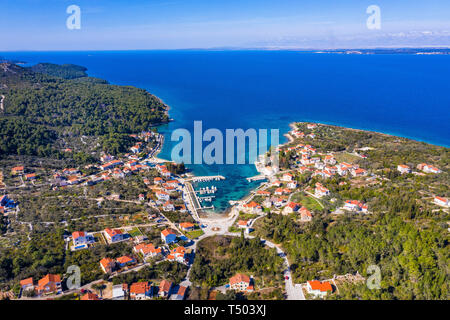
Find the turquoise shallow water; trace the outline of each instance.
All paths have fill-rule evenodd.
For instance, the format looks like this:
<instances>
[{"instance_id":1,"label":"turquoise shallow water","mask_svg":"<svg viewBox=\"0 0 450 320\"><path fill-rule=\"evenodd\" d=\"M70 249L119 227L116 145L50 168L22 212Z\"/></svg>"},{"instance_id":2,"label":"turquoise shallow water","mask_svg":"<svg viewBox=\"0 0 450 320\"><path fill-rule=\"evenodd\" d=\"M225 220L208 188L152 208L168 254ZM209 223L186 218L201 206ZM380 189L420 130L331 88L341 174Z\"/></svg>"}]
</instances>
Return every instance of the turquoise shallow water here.
<instances>
[{"instance_id":1,"label":"turquoise shallow water","mask_svg":"<svg viewBox=\"0 0 450 320\"><path fill-rule=\"evenodd\" d=\"M312 121L370 130L398 135L445 146L450 146L450 131L448 125L450 118L450 83L447 78L450 73L450 56L386 55L351 55L321 54L281 51L137 51L105 52L20 52L0 53L3 57L35 63L39 62L72 63L86 66L90 75L106 79L114 84L131 85L144 88L163 99L171 107L170 115L175 121L159 129L166 134L166 141L160 157L169 158L174 144L170 140L170 133L177 128L192 129L194 120L202 120L204 129L215 128L222 130L240 128L280 128L280 143L286 139L281 135L289 130L289 123L295 121ZM218 211L226 209L229 200L236 200L246 195L257 183L248 183L244 178L257 174L253 165L196 165L188 166L197 175L221 174L227 177L226 181L213 183L220 188L214 203Z\"/></svg>"}]
</instances>

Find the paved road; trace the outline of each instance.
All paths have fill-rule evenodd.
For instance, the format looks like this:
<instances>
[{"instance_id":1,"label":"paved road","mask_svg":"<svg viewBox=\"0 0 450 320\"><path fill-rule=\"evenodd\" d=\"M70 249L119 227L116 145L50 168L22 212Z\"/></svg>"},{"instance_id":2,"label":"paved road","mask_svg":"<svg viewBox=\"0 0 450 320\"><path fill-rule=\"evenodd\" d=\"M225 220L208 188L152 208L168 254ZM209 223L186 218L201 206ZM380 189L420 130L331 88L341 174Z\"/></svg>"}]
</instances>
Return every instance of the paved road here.
<instances>
[{"instance_id":1,"label":"paved road","mask_svg":"<svg viewBox=\"0 0 450 320\"><path fill-rule=\"evenodd\" d=\"M233 224L239 215L239 210L234 206L230 215L224 218L200 218L200 223L207 225L203 230L205 233L195 241L191 248L196 252L197 243L207 237L217 235L240 236L240 233L234 233L228 232L228 228L233 225ZM300 285L295 285L292 281L292 276L290 270L290 265L287 257L284 251L280 247L269 241L264 239L260 239L270 248L276 248L277 252L284 260L285 268L283 272L283 276L288 278L285 282L287 300L306 300L301 289ZM180 285L190 285L192 284L189 278L191 269L190 267L186 279ZM263 217L264 215L252 220L251 226L258 219ZM249 235L245 235L246 238L254 238L254 236Z\"/></svg>"}]
</instances>

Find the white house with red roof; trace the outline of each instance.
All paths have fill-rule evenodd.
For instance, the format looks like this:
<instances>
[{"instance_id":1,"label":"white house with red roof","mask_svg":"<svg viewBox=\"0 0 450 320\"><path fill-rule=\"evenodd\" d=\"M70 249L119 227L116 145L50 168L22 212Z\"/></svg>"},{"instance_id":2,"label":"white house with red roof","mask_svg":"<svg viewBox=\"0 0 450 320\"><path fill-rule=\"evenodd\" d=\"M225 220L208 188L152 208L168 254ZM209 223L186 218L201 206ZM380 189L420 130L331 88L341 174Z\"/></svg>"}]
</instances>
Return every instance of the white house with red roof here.
<instances>
[{"instance_id":1,"label":"white house with red roof","mask_svg":"<svg viewBox=\"0 0 450 320\"><path fill-rule=\"evenodd\" d=\"M434 203L441 206L446 206L446 207L450 206L449 203L449 199L447 198L436 196L434 198Z\"/></svg>"},{"instance_id":2,"label":"white house with red roof","mask_svg":"<svg viewBox=\"0 0 450 320\"><path fill-rule=\"evenodd\" d=\"M163 210L167 212L170 211L174 211L175 209L174 205L170 201L166 201L163 206Z\"/></svg>"},{"instance_id":3,"label":"white house with red roof","mask_svg":"<svg viewBox=\"0 0 450 320\"><path fill-rule=\"evenodd\" d=\"M166 229L161 232L161 239L167 244L169 244L175 242L177 237L175 232L173 230L169 229Z\"/></svg>"},{"instance_id":4,"label":"white house with red roof","mask_svg":"<svg viewBox=\"0 0 450 320\"><path fill-rule=\"evenodd\" d=\"M345 209L351 211L359 212L360 211L364 213L366 213L368 210L368 206L362 202L361 202L357 200L347 200L344 205L343 209Z\"/></svg>"},{"instance_id":5,"label":"white house with red roof","mask_svg":"<svg viewBox=\"0 0 450 320\"><path fill-rule=\"evenodd\" d=\"M293 212L297 212L300 208L299 204L298 204L294 202L289 202L284 208L282 212L283 215L287 215L293 213Z\"/></svg>"},{"instance_id":6,"label":"white house with red roof","mask_svg":"<svg viewBox=\"0 0 450 320\"><path fill-rule=\"evenodd\" d=\"M351 175L354 177L358 177L367 176L368 173L367 170L360 168L353 168L351 171Z\"/></svg>"},{"instance_id":7,"label":"white house with red roof","mask_svg":"<svg viewBox=\"0 0 450 320\"><path fill-rule=\"evenodd\" d=\"M191 231L195 229L195 225L193 223L189 222L183 222L179 224L180 228L184 231Z\"/></svg>"},{"instance_id":8,"label":"white house with red roof","mask_svg":"<svg viewBox=\"0 0 450 320\"><path fill-rule=\"evenodd\" d=\"M325 188L322 184L318 183L316 183L315 192L315 196L319 198L330 195L330 193L329 189Z\"/></svg>"},{"instance_id":9,"label":"white house with red roof","mask_svg":"<svg viewBox=\"0 0 450 320\"><path fill-rule=\"evenodd\" d=\"M152 287L150 282L146 281L144 282L138 282L132 283L129 289L130 297L131 300L147 300L152 298Z\"/></svg>"},{"instance_id":10,"label":"white house with red roof","mask_svg":"<svg viewBox=\"0 0 450 320\"><path fill-rule=\"evenodd\" d=\"M397 166L397 170L402 174L406 174L411 173L411 168L409 166L402 164L401 164Z\"/></svg>"},{"instance_id":11,"label":"white house with red roof","mask_svg":"<svg viewBox=\"0 0 450 320\"><path fill-rule=\"evenodd\" d=\"M73 245L76 246L83 246L83 245L87 247L87 245L95 242L95 238L91 235L83 231L76 231L72 233L72 237Z\"/></svg>"},{"instance_id":12,"label":"white house with red roof","mask_svg":"<svg viewBox=\"0 0 450 320\"><path fill-rule=\"evenodd\" d=\"M250 201L252 202L243 205L243 209L246 213L257 214L262 212L262 208L259 204L254 201Z\"/></svg>"},{"instance_id":13,"label":"white house with red roof","mask_svg":"<svg viewBox=\"0 0 450 320\"><path fill-rule=\"evenodd\" d=\"M109 243L114 243L119 242L125 240L125 234L119 229L114 229L106 228L103 233L105 237Z\"/></svg>"},{"instance_id":14,"label":"white house with red roof","mask_svg":"<svg viewBox=\"0 0 450 320\"><path fill-rule=\"evenodd\" d=\"M150 243L148 244L143 243L137 245L133 248L134 252L135 252L142 255L145 261L151 258L155 258L161 256L162 256L162 249L154 246L154 245Z\"/></svg>"},{"instance_id":15,"label":"white house with red roof","mask_svg":"<svg viewBox=\"0 0 450 320\"><path fill-rule=\"evenodd\" d=\"M112 273L114 270L116 266L116 261L110 258L107 258L107 257L100 260L100 266L103 272L106 273Z\"/></svg>"},{"instance_id":16,"label":"white house with red roof","mask_svg":"<svg viewBox=\"0 0 450 320\"><path fill-rule=\"evenodd\" d=\"M38 295L46 294L55 293L57 294L62 292L61 281L61 276L57 274L47 274L46 276L38 281L38 285L36 289Z\"/></svg>"},{"instance_id":17,"label":"white house with red roof","mask_svg":"<svg viewBox=\"0 0 450 320\"><path fill-rule=\"evenodd\" d=\"M312 220L312 213L305 207L301 207L299 211L300 217L300 221L304 222L308 222Z\"/></svg>"},{"instance_id":18,"label":"white house with red roof","mask_svg":"<svg viewBox=\"0 0 450 320\"><path fill-rule=\"evenodd\" d=\"M337 164L336 163L336 161L333 155L326 155L324 158L324 163L331 165Z\"/></svg>"},{"instance_id":19,"label":"white house with red roof","mask_svg":"<svg viewBox=\"0 0 450 320\"><path fill-rule=\"evenodd\" d=\"M293 179L293 175L290 173L284 173L281 179L281 180L286 182L294 180Z\"/></svg>"},{"instance_id":20,"label":"white house with red roof","mask_svg":"<svg viewBox=\"0 0 450 320\"><path fill-rule=\"evenodd\" d=\"M232 277L231 277L229 281L230 289L238 291L253 291L254 287L251 283L252 282L250 277L244 274L240 273L239 273Z\"/></svg>"},{"instance_id":21,"label":"white house with red roof","mask_svg":"<svg viewBox=\"0 0 450 320\"><path fill-rule=\"evenodd\" d=\"M324 298L328 293L332 293L333 290L330 282L326 281L320 282L322 281L315 280L311 280L313 281L307 281L307 283L306 288L308 293L314 296Z\"/></svg>"},{"instance_id":22,"label":"white house with red roof","mask_svg":"<svg viewBox=\"0 0 450 320\"><path fill-rule=\"evenodd\" d=\"M238 223L237 224L239 228L248 228L249 226L249 220L238 220Z\"/></svg>"},{"instance_id":23,"label":"white house with red roof","mask_svg":"<svg viewBox=\"0 0 450 320\"><path fill-rule=\"evenodd\" d=\"M24 279L20 281L20 285L23 290L26 291L30 290L34 290L35 286L34 288L33 278L31 277Z\"/></svg>"},{"instance_id":24,"label":"white house with red roof","mask_svg":"<svg viewBox=\"0 0 450 320\"><path fill-rule=\"evenodd\" d=\"M170 261L175 261L186 265L190 262L189 261L186 248L182 246L178 246L170 251L169 255L167 256L167 260Z\"/></svg>"},{"instance_id":25,"label":"white house with red roof","mask_svg":"<svg viewBox=\"0 0 450 320\"><path fill-rule=\"evenodd\" d=\"M163 191L158 191L160 192L156 192L156 198L157 196L158 200L161 200L168 201L170 198L169 194Z\"/></svg>"},{"instance_id":26,"label":"white house with red roof","mask_svg":"<svg viewBox=\"0 0 450 320\"><path fill-rule=\"evenodd\" d=\"M173 283L167 280L162 280L159 285L158 295L161 297L169 297L171 293L171 288L172 290Z\"/></svg>"}]
</instances>

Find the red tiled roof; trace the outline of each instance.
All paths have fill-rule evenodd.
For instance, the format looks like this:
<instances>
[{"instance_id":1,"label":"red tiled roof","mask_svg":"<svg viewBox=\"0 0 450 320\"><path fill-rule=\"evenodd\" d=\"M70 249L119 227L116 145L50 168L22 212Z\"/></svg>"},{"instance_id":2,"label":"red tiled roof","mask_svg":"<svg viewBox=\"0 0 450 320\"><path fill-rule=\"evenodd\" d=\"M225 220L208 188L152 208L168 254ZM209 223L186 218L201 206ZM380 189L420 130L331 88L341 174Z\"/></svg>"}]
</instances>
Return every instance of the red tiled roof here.
<instances>
[{"instance_id":1,"label":"red tiled roof","mask_svg":"<svg viewBox=\"0 0 450 320\"><path fill-rule=\"evenodd\" d=\"M172 282L166 280L162 280L160 283L159 288L160 291L167 292L169 291L172 285Z\"/></svg>"},{"instance_id":2,"label":"red tiled roof","mask_svg":"<svg viewBox=\"0 0 450 320\"><path fill-rule=\"evenodd\" d=\"M47 274L46 276L38 281L38 284L39 288L42 288L52 283L57 283L61 282L61 278L60 275L52 274Z\"/></svg>"},{"instance_id":3,"label":"red tiled roof","mask_svg":"<svg viewBox=\"0 0 450 320\"><path fill-rule=\"evenodd\" d=\"M114 229L106 228L105 231L110 237L112 237L118 234L122 234L122 231L118 229Z\"/></svg>"},{"instance_id":4,"label":"red tiled roof","mask_svg":"<svg viewBox=\"0 0 450 320\"><path fill-rule=\"evenodd\" d=\"M180 223L180 227L183 228L190 228L194 227L194 224L189 222L182 222L184 223Z\"/></svg>"},{"instance_id":5,"label":"red tiled roof","mask_svg":"<svg viewBox=\"0 0 450 320\"><path fill-rule=\"evenodd\" d=\"M231 285L242 282L250 283L250 277L244 274L236 274L236 275L230 278L230 285Z\"/></svg>"},{"instance_id":6,"label":"red tiled roof","mask_svg":"<svg viewBox=\"0 0 450 320\"><path fill-rule=\"evenodd\" d=\"M116 261L121 264L125 264L129 263L133 261L133 258L132 258L128 256L124 256L117 258Z\"/></svg>"},{"instance_id":7,"label":"red tiled roof","mask_svg":"<svg viewBox=\"0 0 450 320\"><path fill-rule=\"evenodd\" d=\"M130 294L144 294L149 290L151 286L149 282L137 282L130 285Z\"/></svg>"},{"instance_id":8,"label":"red tiled roof","mask_svg":"<svg viewBox=\"0 0 450 320\"><path fill-rule=\"evenodd\" d=\"M80 300L100 300L98 296L96 295L98 294L91 293L90 292L86 293L86 294L82 296Z\"/></svg>"},{"instance_id":9,"label":"red tiled roof","mask_svg":"<svg viewBox=\"0 0 450 320\"><path fill-rule=\"evenodd\" d=\"M165 237L170 234L175 234L175 232L170 229L166 229L161 232L164 237L165 235Z\"/></svg>"},{"instance_id":10,"label":"red tiled roof","mask_svg":"<svg viewBox=\"0 0 450 320\"><path fill-rule=\"evenodd\" d=\"M317 280L312 280L314 281L308 281L309 285L310 285L312 290L318 290L322 292L332 291L332 287L330 283L327 281L321 282Z\"/></svg>"},{"instance_id":11,"label":"red tiled roof","mask_svg":"<svg viewBox=\"0 0 450 320\"><path fill-rule=\"evenodd\" d=\"M20 281L20 285L23 286L29 285L33 285L33 278L31 277L24 279Z\"/></svg>"},{"instance_id":12,"label":"red tiled roof","mask_svg":"<svg viewBox=\"0 0 450 320\"><path fill-rule=\"evenodd\" d=\"M73 232L72 235L73 239L77 239L79 237L83 237L87 234L83 231L75 231L77 232Z\"/></svg>"}]
</instances>

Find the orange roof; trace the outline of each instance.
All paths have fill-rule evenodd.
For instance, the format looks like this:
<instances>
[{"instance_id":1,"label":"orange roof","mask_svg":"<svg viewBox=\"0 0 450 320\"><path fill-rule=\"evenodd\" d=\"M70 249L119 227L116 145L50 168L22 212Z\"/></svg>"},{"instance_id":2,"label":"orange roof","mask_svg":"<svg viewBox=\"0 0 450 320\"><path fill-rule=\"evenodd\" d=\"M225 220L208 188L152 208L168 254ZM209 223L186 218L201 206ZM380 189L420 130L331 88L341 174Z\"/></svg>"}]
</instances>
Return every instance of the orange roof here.
<instances>
[{"instance_id":1,"label":"orange roof","mask_svg":"<svg viewBox=\"0 0 450 320\"><path fill-rule=\"evenodd\" d=\"M83 237L87 234L83 231L75 231L77 232L73 232L72 235L73 239L77 239L79 237Z\"/></svg>"},{"instance_id":2,"label":"orange roof","mask_svg":"<svg viewBox=\"0 0 450 320\"><path fill-rule=\"evenodd\" d=\"M250 282L250 277L244 274L236 274L236 275L230 278L230 285L237 284L235 283L245 282L249 284Z\"/></svg>"},{"instance_id":3,"label":"orange roof","mask_svg":"<svg viewBox=\"0 0 450 320\"><path fill-rule=\"evenodd\" d=\"M159 288L160 291L167 292L169 291L172 285L172 282L166 280L162 280L160 283Z\"/></svg>"},{"instance_id":4,"label":"orange roof","mask_svg":"<svg viewBox=\"0 0 450 320\"><path fill-rule=\"evenodd\" d=\"M22 166L18 166L11 169L14 171L23 171L24 169L24 167Z\"/></svg>"},{"instance_id":5,"label":"orange roof","mask_svg":"<svg viewBox=\"0 0 450 320\"><path fill-rule=\"evenodd\" d=\"M105 231L110 237L112 237L118 234L122 234L122 231L118 229L114 229L106 228Z\"/></svg>"},{"instance_id":6,"label":"orange roof","mask_svg":"<svg viewBox=\"0 0 450 320\"><path fill-rule=\"evenodd\" d=\"M239 220L238 223L238 225L242 226L246 226L248 223L248 221L246 220Z\"/></svg>"},{"instance_id":7,"label":"orange roof","mask_svg":"<svg viewBox=\"0 0 450 320\"><path fill-rule=\"evenodd\" d=\"M117 258L116 261L121 264L124 264L129 263L133 261L133 258L132 258L128 256L124 256Z\"/></svg>"},{"instance_id":8,"label":"orange roof","mask_svg":"<svg viewBox=\"0 0 450 320\"><path fill-rule=\"evenodd\" d=\"M133 294L144 294L148 291L149 291L151 286L150 283L151 282L137 282L130 285L130 293Z\"/></svg>"},{"instance_id":9,"label":"orange roof","mask_svg":"<svg viewBox=\"0 0 450 320\"><path fill-rule=\"evenodd\" d=\"M86 294L82 296L80 300L100 300L97 295L98 294L96 294L90 292L86 293Z\"/></svg>"},{"instance_id":10,"label":"orange roof","mask_svg":"<svg viewBox=\"0 0 450 320\"><path fill-rule=\"evenodd\" d=\"M109 264L114 263L114 260L110 258L104 258L100 260L100 264L106 269L107 268Z\"/></svg>"},{"instance_id":11,"label":"orange roof","mask_svg":"<svg viewBox=\"0 0 450 320\"><path fill-rule=\"evenodd\" d=\"M180 223L180 227L183 228L190 228L194 227L194 224L189 222L182 222L184 223Z\"/></svg>"},{"instance_id":12,"label":"orange roof","mask_svg":"<svg viewBox=\"0 0 450 320\"><path fill-rule=\"evenodd\" d=\"M166 229L161 232L164 237L165 235L165 237L170 234L175 234L175 232L170 229Z\"/></svg>"},{"instance_id":13,"label":"orange roof","mask_svg":"<svg viewBox=\"0 0 450 320\"><path fill-rule=\"evenodd\" d=\"M443 202L447 202L447 199L442 197L436 196L435 195L435 199L439 200Z\"/></svg>"},{"instance_id":14,"label":"orange roof","mask_svg":"<svg viewBox=\"0 0 450 320\"><path fill-rule=\"evenodd\" d=\"M318 290L322 292L332 291L332 288L331 284L327 281L321 282L317 280L312 280L314 281L308 281L308 283L311 287L312 290Z\"/></svg>"},{"instance_id":15,"label":"orange roof","mask_svg":"<svg viewBox=\"0 0 450 320\"><path fill-rule=\"evenodd\" d=\"M287 206L293 209L295 209L298 205L298 204L294 202L290 202Z\"/></svg>"},{"instance_id":16,"label":"orange roof","mask_svg":"<svg viewBox=\"0 0 450 320\"><path fill-rule=\"evenodd\" d=\"M20 281L20 284L23 288L23 286L32 285L33 285L33 278L31 277L29 278L27 278Z\"/></svg>"},{"instance_id":17,"label":"orange roof","mask_svg":"<svg viewBox=\"0 0 450 320\"><path fill-rule=\"evenodd\" d=\"M310 211L305 207L303 207L299 210L302 215L303 215L303 214L308 216L311 217L312 217L312 215Z\"/></svg>"},{"instance_id":18,"label":"orange roof","mask_svg":"<svg viewBox=\"0 0 450 320\"><path fill-rule=\"evenodd\" d=\"M177 294L178 295L184 296L187 288L188 287L182 286L180 284Z\"/></svg>"},{"instance_id":19,"label":"orange roof","mask_svg":"<svg viewBox=\"0 0 450 320\"><path fill-rule=\"evenodd\" d=\"M252 201L249 203L244 205L244 207L249 208L254 208L259 206L258 203L254 202L256 201Z\"/></svg>"},{"instance_id":20,"label":"orange roof","mask_svg":"<svg viewBox=\"0 0 450 320\"><path fill-rule=\"evenodd\" d=\"M41 287L42 287L50 283L54 283L61 282L61 278L60 275L52 274L47 274L46 276L38 281L38 286Z\"/></svg>"}]
</instances>

